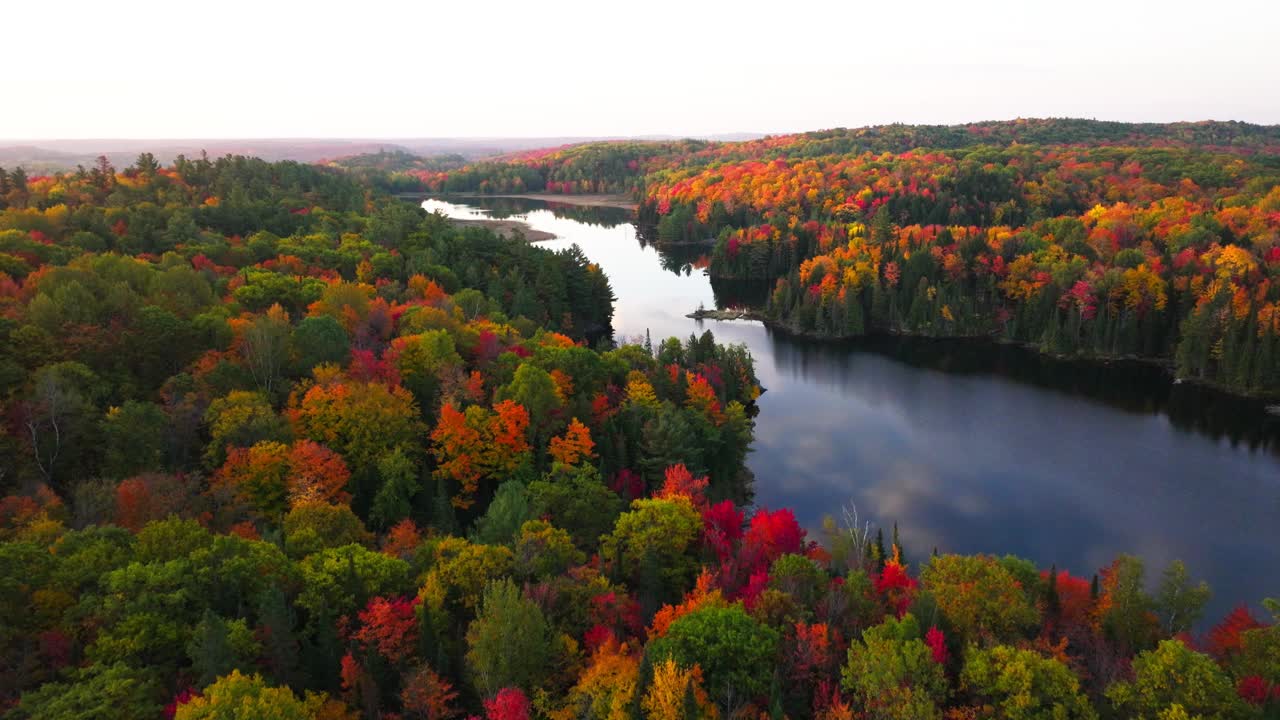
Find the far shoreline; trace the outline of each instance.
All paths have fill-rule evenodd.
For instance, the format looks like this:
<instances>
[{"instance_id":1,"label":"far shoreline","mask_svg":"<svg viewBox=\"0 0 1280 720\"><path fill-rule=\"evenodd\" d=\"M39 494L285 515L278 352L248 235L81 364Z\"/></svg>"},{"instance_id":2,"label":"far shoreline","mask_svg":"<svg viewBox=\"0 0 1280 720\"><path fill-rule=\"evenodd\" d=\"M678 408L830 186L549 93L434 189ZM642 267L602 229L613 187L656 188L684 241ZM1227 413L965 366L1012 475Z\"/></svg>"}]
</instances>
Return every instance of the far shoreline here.
<instances>
[{"instance_id":1,"label":"far shoreline","mask_svg":"<svg viewBox=\"0 0 1280 720\"><path fill-rule=\"evenodd\" d=\"M429 197L480 198L511 198L536 200L588 207L613 207L635 211L639 204L624 194L585 194L575 195L548 193L493 194L468 192L466 193L446 193L430 194Z\"/></svg>"}]
</instances>

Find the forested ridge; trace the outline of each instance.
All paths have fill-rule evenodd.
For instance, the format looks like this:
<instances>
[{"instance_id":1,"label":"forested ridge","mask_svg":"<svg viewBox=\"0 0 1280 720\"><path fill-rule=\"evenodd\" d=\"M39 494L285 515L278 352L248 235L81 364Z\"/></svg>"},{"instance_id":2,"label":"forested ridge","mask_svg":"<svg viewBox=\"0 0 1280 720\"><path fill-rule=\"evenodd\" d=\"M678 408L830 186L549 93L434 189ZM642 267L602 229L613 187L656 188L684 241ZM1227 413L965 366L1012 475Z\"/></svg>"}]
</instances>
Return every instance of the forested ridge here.
<instances>
[{"instance_id":1,"label":"forested ridge","mask_svg":"<svg viewBox=\"0 0 1280 720\"><path fill-rule=\"evenodd\" d=\"M1243 393L1280 394L1280 287L1280 127L1229 123L1130 124L1081 120L1027 120L952 126L886 126L773 137L739 143L649 144L596 144L528 154L423 177L434 190L462 182L469 190L504 192L506 173L530 174L523 182L551 192L631 191L641 202L640 219L655 228L658 241L707 243L712 276L773 283L764 312L770 323L817 337L854 337L876 331L945 337L978 335L1018 342L1058 355L1107 358L1134 357L1159 361L1183 376Z\"/></svg>"},{"instance_id":2,"label":"forested ridge","mask_svg":"<svg viewBox=\"0 0 1280 720\"><path fill-rule=\"evenodd\" d=\"M961 556L921 547L847 509L811 535L788 510L752 507L746 466L760 386L748 350L703 336L614 346L610 340L613 296L604 274L576 249L554 252L449 222L387 195L406 160L395 155L321 167L240 157L180 159L166 168L145 153L122 171L107 163L54 177L0 169L0 697L3 718L482 718L504 720L752 718L1266 718L1280 713L1280 620L1243 607L1221 620L1200 617L1210 590L1174 562L1149 583L1141 560L1123 555L1103 569L1042 567L1017 557ZM668 183L645 179L646 210L664 218L692 206L685 233L746 207L741 228L724 221L716 264L735 235L774 223L788 231L738 243L810 248L789 258L775 297L796 281L823 291L857 241L902 254L902 272L933 284L921 256L948 272L946 252L918 251L922 234L979 264L992 245L899 224L891 214L916 212L910 200L881 200L866 223L858 205L791 225L772 213L826 207L824 175L796 200L700 207L702 169L674 169ZM1229 150L1208 151L1203 195L1183 191L1177 202L1204 203L1184 232L1242 232L1253 244L1222 246L1209 259L1213 282L1264 288L1271 266L1251 234L1271 227L1265 132L1231 126L1177 130ZM1032 161L1080 173L1085 201L1112 176L1080 168L1129 149L1043 150L979 164L965 152L920 155L922 169L970 163L976 184ZM608 146L548 151L620 177L655 162L638 143L614 156ZM980 227L1007 214L1053 235L1042 250L1066 247L1069 233L1028 205L957 205ZM845 161L838 177L869 173L910 188L915 154L883 161L818 159L812 173ZM1163 180L1138 168L1110 206L1150 201ZM729 145L667 143L661 152L710 155ZM1144 149L1200 165L1199 149ZM797 163L769 162L786 186ZM1223 187L1264 199L1233 205ZM1094 128L1101 141L1136 130ZM822 245L823 228L838 228L841 242ZM617 190L604 176L589 191ZM1141 260L1123 269L1162 272Z\"/></svg>"}]
</instances>

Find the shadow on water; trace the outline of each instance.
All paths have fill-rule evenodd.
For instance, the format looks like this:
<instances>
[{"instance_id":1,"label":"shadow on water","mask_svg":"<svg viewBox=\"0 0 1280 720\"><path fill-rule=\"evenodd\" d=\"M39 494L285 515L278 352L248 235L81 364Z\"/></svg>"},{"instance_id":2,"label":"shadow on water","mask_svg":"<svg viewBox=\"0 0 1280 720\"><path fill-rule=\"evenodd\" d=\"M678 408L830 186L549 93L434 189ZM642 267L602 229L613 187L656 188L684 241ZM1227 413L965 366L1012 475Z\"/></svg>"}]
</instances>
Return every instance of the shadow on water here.
<instances>
[{"instance_id":1,"label":"shadow on water","mask_svg":"<svg viewBox=\"0 0 1280 720\"><path fill-rule=\"evenodd\" d=\"M872 353L918 369L962 376L993 376L1076 398L1082 398L1136 415L1166 415L1174 428L1280 457L1280 417L1267 413L1265 403L1192 383L1174 383L1167 371L1157 365L1136 361L1100 362L1062 359L1040 354L1032 349L983 339L944 339L883 335L835 342L806 339L779 332L770 332L773 355L804 367L805 374L831 382L848 370L843 360L851 353Z\"/></svg>"}]
</instances>

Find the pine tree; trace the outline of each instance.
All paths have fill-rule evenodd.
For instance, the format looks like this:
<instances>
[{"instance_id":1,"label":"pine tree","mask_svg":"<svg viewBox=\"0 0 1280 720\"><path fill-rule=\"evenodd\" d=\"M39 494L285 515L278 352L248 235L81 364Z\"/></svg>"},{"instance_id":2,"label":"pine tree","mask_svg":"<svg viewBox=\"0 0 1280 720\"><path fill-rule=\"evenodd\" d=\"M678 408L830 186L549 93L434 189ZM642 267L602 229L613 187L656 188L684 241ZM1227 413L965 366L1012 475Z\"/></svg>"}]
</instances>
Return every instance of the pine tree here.
<instances>
[{"instance_id":1,"label":"pine tree","mask_svg":"<svg viewBox=\"0 0 1280 720\"><path fill-rule=\"evenodd\" d=\"M204 687L215 681L219 676L229 673L235 667L235 654L230 642L229 630L224 619L207 608L202 619L195 629L192 639L188 646L188 653L192 662L192 667L199 687Z\"/></svg>"},{"instance_id":2,"label":"pine tree","mask_svg":"<svg viewBox=\"0 0 1280 720\"><path fill-rule=\"evenodd\" d=\"M643 708L643 700L648 691L653 679L653 664L649 654L645 653L641 660L635 687L635 691L631 701L628 714L631 720L646 720Z\"/></svg>"},{"instance_id":3,"label":"pine tree","mask_svg":"<svg viewBox=\"0 0 1280 720\"><path fill-rule=\"evenodd\" d=\"M905 554L899 539L899 531L897 522L895 521L893 526L892 545L892 556L897 557L900 563L905 566L906 564Z\"/></svg>"},{"instance_id":4,"label":"pine tree","mask_svg":"<svg viewBox=\"0 0 1280 720\"><path fill-rule=\"evenodd\" d=\"M304 683L298 670L299 645L293 631L294 615L282 590L274 584L264 589L257 599L257 610L261 632L264 658L271 673L278 681L300 690Z\"/></svg>"},{"instance_id":5,"label":"pine tree","mask_svg":"<svg viewBox=\"0 0 1280 720\"><path fill-rule=\"evenodd\" d=\"M1045 590L1045 607L1047 616L1051 620L1056 620L1060 614L1061 608L1061 602L1057 588L1057 575L1056 564L1051 566Z\"/></svg>"}]
</instances>

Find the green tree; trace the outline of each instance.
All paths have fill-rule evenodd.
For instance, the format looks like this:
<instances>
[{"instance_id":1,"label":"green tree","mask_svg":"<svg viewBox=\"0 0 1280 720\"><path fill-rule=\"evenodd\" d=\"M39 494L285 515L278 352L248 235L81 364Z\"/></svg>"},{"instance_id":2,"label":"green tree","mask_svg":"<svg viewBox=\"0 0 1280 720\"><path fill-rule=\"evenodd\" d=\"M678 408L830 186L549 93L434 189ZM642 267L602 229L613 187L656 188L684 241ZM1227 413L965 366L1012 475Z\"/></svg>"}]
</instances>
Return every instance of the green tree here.
<instances>
[{"instance_id":1,"label":"green tree","mask_svg":"<svg viewBox=\"0 0 1280 720\"><path fill-rule=\"evenodd\" d=\"M23 694L19 703L5 716L14 720L99 720L103 718L136 718L157 717L161 711L162 688L151 670L139 669L120 663L106 665L95 664L73 671L65 682L55 682L44 684L34 691Z\"/></svg>"},{"instance_id":2,"label":"green tree","mask_svg":"<svg viewBox=\"0 0 1280 720\"><path fill-rule=\"evenodd\" d=\"M197 680L198 686L202 687L211 683L219 676L228 673L234 669L249 668L261 653L262 648L247 625L244 617L228 621L207 608L202 619L196 627L187 648Z\"/></svg>"},{"instance_id":3,"label":"green tree","mask_svg":"<svg viewBox=\"0 0 1280 720\"><path fill-rule=\"evenodd\" d=\"M474 542L486 544L507 544L511 542L520 528L534 516L530 508L529 493L523 484L517 480L508 480L499 486L484 515L477 519L470 536Z\"/></svg>"},{"instance_id":4,"label":"green tree","mask_svg":"<svg viewBox=\"0 0 1280 720\"><path fill-rule=\"evenodd\" d=\"M697 570L696 545L702 529L702 517L685 498L673 499L639 499L633 502L631 510L619 516L612 533L602 538L600 554L613 571L631 587L638 589L657 581L656 594L662 601L675 602L691 587ZM657 578L651 578L650 567L657 569Z\"/></svg>"},{"instance_id":5,"label":"green tree","mask_svg":"<svg viewBox=\"0 0 1280 720\"><path fill-rule=\"evenodd\" d=\"M300 559L319 551L353 544L368 545L372 543L373 538L356 515L346 505L335 505L319 502L307 502L295 506L285 516L282 524L286 552L291 558Z\"/></svg>"},{"instance_id":6,"label":"green tree","mask_svg":"<svg viewBox=\"0 0 1280 720\"><path fill-rule=\"evenodd\" d=\"M568 533L542 520L531 520L522 525L515 539L513 551L514 570L518 576L532 579L554 577L563 574L571 567L585 562L585 554L574 546L572 539Z\"/></svg>"},{"instance_id":7,"label":"green tree","mask_svg":"<svg viewBox=\"0 0 1280 720\"><path fill-rule=\"evenodd\" d=\"M1164 640L1153 650L1142 652L1133 661L1134 680L1117 682L1108 687L1105 694L1120 715L1141 720L1153 720L1176 705L1182 707L1189 715L1210 720L1230 720L1250 717L1251 713L1237 695L1231 680L1209 656L1190 650L1179 640Z\"/></svg>"},{"instance_id":8,"label":"green tree","mask_svg":"<svg viewBox=\"0 0 1280 720\"><path fill-rule=\"evenodd\" d=\"M1016 579L999 561L987 556L943 555L932 557L921 573L921 584L934 598L953 629L963 642L990 643L1015 640L1037 622L1038 614Z\"/></svg>"},{"instance_id":9,"label":"green tree","mask_svg":"<svg viewBox=\"0 0 1280 720\"><path fill-rule=\"evenodd\" d=\"M568 531L580 549L590 552L596 549L602 536L611 531L623 507L623 500L604 484L597 469L591 466L571 468L556 464L542 479L529 483L528 492L531 517L547 517L555 526Z\"/></svg>"},{"instance_id":10,"label":"green tree","mask_svg":"<svg viewBox=\"0 0 1280 720\"><path fill-rule=\"evenodd\" d=\"M352 716L342 705L322 695L310 694L300 700L288 687L273 687L267 684L260 675L243 675L237 669L204 689L200 695L177 708L174 720L322 720L346 720Z\"/></svg>"},{"instance_id":11,"label":"green tree","mask_svg":"<svg viewBox=\"0 0 1280 720\"><path fill-rule=\"evenodd\" d=\"M1175 559L1165 570L1155 598L1155 608L1161 619L1164 631L1171 636L1190 630L1203 614L1204 608L1211 596L1209 586L1203 580L1198 584L1193 584L1189 577L1184 562Z\"/></svg>"},{"instance_id":12,"label":"green tree","mask_svg":"<svg viewBox=\"0 0 1280 720\"><path fill-rule=\"evenodd\" d=\"M523 406L529 414L530 421L529 430L531 444L536 451L540 451L546 448L550 438L564 421L556 419L561 405L554 381L547 372L527 361L517 368L511 383L499 389L494 401L511 400ZM539 457L543 453L536 452Z\"/></svg>"},{"instance_id":13,"label":"green tree","mask_svg":"<svg viewBox=\"0 0 1280 720\"><path fill-rule=\"evenodd\" d=\"M721 707L725 717L730 717L744 704L763 697L768 693L773 669L777 663L778 633L749 616L739 604L726 607L706 607L684 615L671 624L666 634L650 643L648 653L656 662L672 657L680 667L693 667L696 663L702 670L705 688Z\"/></svg>"},{"instance_id":14,"label":"green tree","mask_svg":"<svg viewBox=\"0 0 1280 720\"><path fill-rule=\"evenodd\" d=\"M995 709L995 717L1004 720L1093 720L1098 716L1081 690L1079 679L1069 668L1056 659L1046 658L1035 652L1001 645L985 650L971 646L966 655L961 677L962 688L981 698Z\"/></svg>"},{"instance_id":15,"label":"green tree","mask_svg":"<svg viewBox=\"0 0 1280 720\"><path fill-rule=\"evenodd\" d=\"M324 364L345 365L349 356L350 342L346 331L339 321L327 315L305 317L293 328L289 343L289 351L293 372L298 375L309 375L315 367Z\"/></svg>"},{"instance_id":16,"label":"green tree","mask_svg":"<svg viewBox=\"0 0 1280 720\"><path fill-rule=\"evenodd\" d=\"M375 527L385 530L408 516L412 510L414 500L421 488L417 466L402 448L397 447L393 451L379 459L377 466L381 484L374 497L369 516L372 523Z\"/></svg>"},{"instance_id":17,"label":"green tree","mask_svg":"<svg viewBox=\"0 0 1280 720\"><path fill-rule=\"evenodd\" d=\"M466 661L473 683L482 696L490 696L505 687L518 687L529 693L544 685L557 659L558 641L538 605L522 597L520 591L510 579L492 581L485 589L477 618L469 626L466 634L467 646Z\"/></svg>"},{"instance_id":18,"label":"green tree","mask_svg":"<svg viewBox=\"0 0 1280 720\"><path fill-rule=\"evenodd\" d=\"M164 460L167 420L162 409L157 404L130 400L120 406L109 409L101 424L101 440L103 447L103 472L109 477L118 479L162 469Z\"/></svg>"},{"instance_id":19,"label":"green tree","mask_svg":"<svg viewBox=\"0 0 1280 720\"><path fill-rule=\"evenodd\" d=\"M881 624L863 631L861 640L850 644L847 661L841 671L841 686L850 692L869 718L888 720L927 720L941 717L939 706L947 698L948 688L944 668L934 660L931 649L924 642L918 622L909 612L899 620L889 617Z\"/></svg>"},{"instance_id":20,"label":"green tree","mask_svg":"<svg viewBox=\"0 0 1280 720\"><path fill-rule=\"evenodd\" d=\"M316 615L324 611L340 614L352 613L374 596L392 597L404 594L409 588L409 565L403 561L368 549L357 544L322 550L307 557L299 563L303 582L303 589L296 604Z\"/></svg>"},{"instance_id":21,"label":"green tree","mask_svg":"<svg viewBox=\"0 0 1280 720\"><path fill-rule=\"evenodd\" d=\"M1103 573L1101 602L1106 609L1102 617L1102 627L1126 654L1151 647L1155 644L1157 630L1153 613L1155 603L1145 590L1145 570L1141 559L1127 555L1121 555Z\"/></svg>"}]
</instances>

